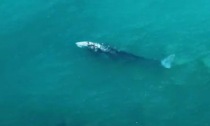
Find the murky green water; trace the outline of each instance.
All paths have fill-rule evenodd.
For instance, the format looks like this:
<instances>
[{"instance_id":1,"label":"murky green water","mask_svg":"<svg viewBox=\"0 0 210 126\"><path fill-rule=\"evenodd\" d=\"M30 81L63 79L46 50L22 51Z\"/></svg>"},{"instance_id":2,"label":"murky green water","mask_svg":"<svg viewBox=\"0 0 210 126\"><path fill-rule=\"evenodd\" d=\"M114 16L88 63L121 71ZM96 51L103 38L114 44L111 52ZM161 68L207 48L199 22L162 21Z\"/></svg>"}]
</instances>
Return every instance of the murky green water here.
<instances>
[{"instance_id":1,"label":"murky green water","mask_svg":"<svg viewBox=\"0 0 210 126\"><path fill-rule=\"evenodd\" d=\"M135 0L130 0L116 1L110 0L102 1L94 0L90 1L86 0L41 0L33 1L23 0L19 1L9 0L1 0L0 5L0 99L0 125L3 126L170 126L209 126L210 108L209 94L210 86L210 18L209 7L210 1L206 0L194 1L190 0L166 1L145 0L141 1ZM86 40L107 43L121 49L139 55L154 59L161 59L170 54L177 54L172 69L166 69L151 65L140 65L135 63L129 62L114 61L110 59L101 57L95 57L85 50L80 49L75 46L75 42Z\"/></svg>"}]
</instances>

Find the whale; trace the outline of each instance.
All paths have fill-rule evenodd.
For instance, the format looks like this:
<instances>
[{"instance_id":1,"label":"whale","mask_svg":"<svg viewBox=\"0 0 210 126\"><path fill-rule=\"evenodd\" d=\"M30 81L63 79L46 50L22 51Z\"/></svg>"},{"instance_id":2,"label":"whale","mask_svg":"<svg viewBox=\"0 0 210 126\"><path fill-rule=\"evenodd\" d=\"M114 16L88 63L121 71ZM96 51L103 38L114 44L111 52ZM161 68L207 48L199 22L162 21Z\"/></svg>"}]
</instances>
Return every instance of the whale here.
<instances>
[{"instance_id":1,"label":"whale","mask_svg":"<svg viewBox=\"0 0 210 126\"><path fill-rule=\"evenodd\" d=\"M165 68L170 69L175 58L175 54L171 54L161 60L152 59L141 56L140 56L130 53L129 52L117 49L109 45L102 43L95 42L89 41L80 41L75 43L77 47L81 48L85 48L91 51L91 52L104 54L115 59L119 59L119 58L128 60L132 60L144 62L146 61L148 63L153 63L159 65L160 65Z\"/></svg>"}]
</instances>

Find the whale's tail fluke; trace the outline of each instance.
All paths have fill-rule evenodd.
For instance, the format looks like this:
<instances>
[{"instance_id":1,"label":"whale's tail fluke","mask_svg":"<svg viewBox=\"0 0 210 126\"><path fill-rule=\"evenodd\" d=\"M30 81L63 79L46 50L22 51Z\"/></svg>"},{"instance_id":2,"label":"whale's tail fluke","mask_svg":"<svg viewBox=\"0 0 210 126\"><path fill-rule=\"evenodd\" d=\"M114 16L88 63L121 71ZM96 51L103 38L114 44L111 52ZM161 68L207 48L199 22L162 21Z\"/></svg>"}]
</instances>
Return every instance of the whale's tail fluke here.
<instances>
[{"instance_id":1,"label":"whale's tail fluke","mask_svg":"<svg viewBox=\"0 0 210 126\"><path fill-rule=\"evenodd\" d=\"M175 54L172 54L168 56L162 60L161 61L161 65L166 68L170 69L175 58Z\"/></svg>"}]
</instances>

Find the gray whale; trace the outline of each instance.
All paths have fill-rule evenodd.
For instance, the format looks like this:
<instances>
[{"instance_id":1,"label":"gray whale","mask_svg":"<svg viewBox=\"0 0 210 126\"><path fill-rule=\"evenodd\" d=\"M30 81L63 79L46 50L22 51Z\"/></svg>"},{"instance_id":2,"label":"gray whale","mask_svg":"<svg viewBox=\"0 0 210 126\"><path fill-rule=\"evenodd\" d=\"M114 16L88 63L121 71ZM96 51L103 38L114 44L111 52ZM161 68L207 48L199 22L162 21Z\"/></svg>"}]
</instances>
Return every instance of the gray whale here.
<instances>
[{"instance_id":1,"label":"gray whale","mask_svg":"<svg viewBox=\"0 0 210 126\"><path fill-rule=\"evenodd\" d=\"M148 61L148 62L157 64L163 66L165 68L169 68L167 69L171 68L172 64L173 60L174 62L175 54L172 54L161 60L149 59L142 56L138 56L131 53L127 53L129 52L119 50L108 45L98 43L89 41L82 41L80 42L76 42L76 45L80 48L86 48L96 53L102 53L114 58L120 58L132 60L144 61Z\"/></svg>"}]
</instances>

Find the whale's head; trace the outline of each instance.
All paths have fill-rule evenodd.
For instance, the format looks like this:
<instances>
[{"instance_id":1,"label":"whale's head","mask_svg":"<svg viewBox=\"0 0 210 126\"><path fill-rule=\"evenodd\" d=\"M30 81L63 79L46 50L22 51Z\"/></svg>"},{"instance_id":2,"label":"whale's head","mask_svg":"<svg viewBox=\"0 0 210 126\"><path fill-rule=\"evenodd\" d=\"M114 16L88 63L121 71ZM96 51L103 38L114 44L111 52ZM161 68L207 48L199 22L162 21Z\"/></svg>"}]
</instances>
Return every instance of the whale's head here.
<instances>
[{"instance_id":1,"label":"whale's head","mask_svg":"<svg viewBox=\"0 0 210 126\"><path fill-rule=\"evenodd\" d=\"M76 42L76 45L81 48L87 47L92 49L93 48L101 48L101 44L89 41L79 41L81 42Z\"/></svg>"},{"instance_id":2,"label":"whale's head","mask_svg":"<svg viewBox=\"0 0 210 126\"><path fill-rule=\"evenodd\" d=\"M99 49L100 50L104 52L108 51L107 50L107 48L106 48L101 44L95 42L87 41L79 41L81 42L76 42L77 47L82 48L87 48L91 50L94 50L96 53Z\"/></svg>"},{"instance_id":3,"label":"whale's head","mask_svg":"<svg viewBox=\"0 0 210 126\"><path fill-rule=\"evenodd\" d=\"M82 41L80 42L76 42L77 47L81 48L88 47L89 43L88 41Z\"/></svg>"}]
</instances>

